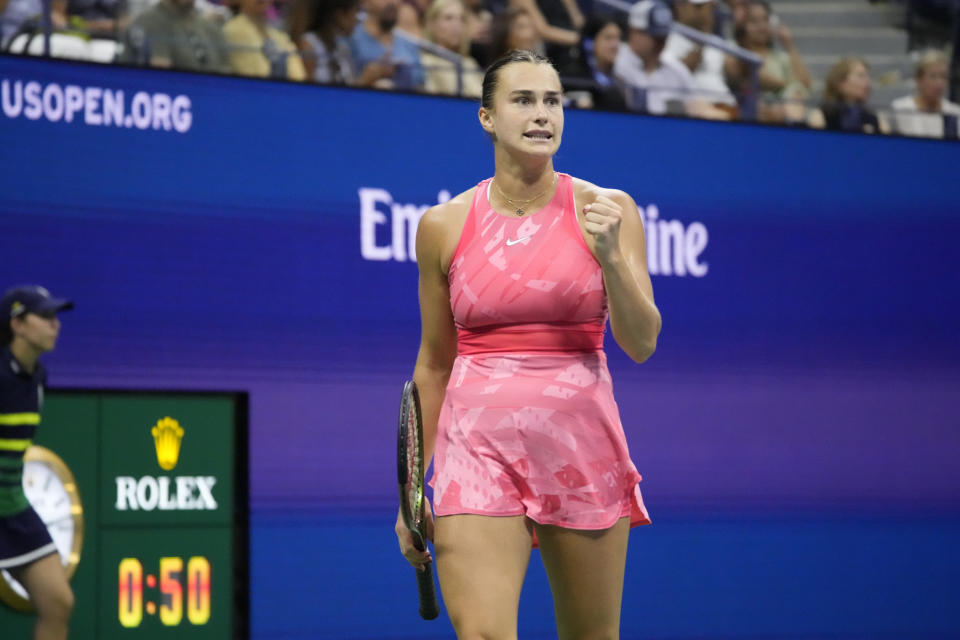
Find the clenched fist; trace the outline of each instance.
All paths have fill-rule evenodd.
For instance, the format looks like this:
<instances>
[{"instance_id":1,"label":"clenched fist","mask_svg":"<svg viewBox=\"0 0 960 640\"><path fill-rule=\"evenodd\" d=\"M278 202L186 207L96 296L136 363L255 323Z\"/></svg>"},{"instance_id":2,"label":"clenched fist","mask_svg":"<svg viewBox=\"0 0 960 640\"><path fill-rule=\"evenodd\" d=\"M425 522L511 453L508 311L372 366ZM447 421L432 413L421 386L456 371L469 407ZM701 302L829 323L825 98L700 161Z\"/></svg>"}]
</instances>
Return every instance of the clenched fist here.
<instances>
[{"instance_id":1,"label":"clenched fist","mask_svg":"<svg viewBox=\"0 0 960 640\"><path fill-rule=\"evenodd\" d=\"M593 203L585 205L583 209L586 231L591 234L594 240L595 250L598 259L602 264L618 256L620 251L619 238L620 229L623 213L622 207L613 200L600 194Z\"/></svg>"}]
</instances>

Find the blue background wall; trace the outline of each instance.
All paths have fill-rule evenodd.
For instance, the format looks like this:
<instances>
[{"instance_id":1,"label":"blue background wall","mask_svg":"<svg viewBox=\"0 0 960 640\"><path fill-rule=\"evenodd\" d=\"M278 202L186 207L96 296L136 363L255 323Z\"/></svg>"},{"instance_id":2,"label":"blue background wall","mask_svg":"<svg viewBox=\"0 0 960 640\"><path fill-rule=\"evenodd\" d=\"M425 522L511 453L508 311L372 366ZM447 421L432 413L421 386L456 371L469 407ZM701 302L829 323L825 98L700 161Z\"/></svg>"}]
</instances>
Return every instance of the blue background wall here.
<instances>
[{"instance_id":1,"label":"blue background wall","mask_svg":"<svg viewBox=\"0 0 960 640\"><path fill-rule=\"evenodd\" d=\"M569 111L557 169L631 193L646 215L656 299L665 320L659 350L645 365L634 365L607 339L621 415L655 525L632 532L623 622L624 638L776 637L793 638L960 637L957 584L960 579L960 418L960 290L954 257L960 230L960 147L951 144ZM254 638L450 637L448 620L425 624L416 617L411 573L395 550L393 431L399 382L411 371L418 340L416 275L405 221L442 195L467 189L492 172L492 152L475 119L476 105L464 101L0 57L0 158L0 285L37 281L77 301L49 363L54 386L250 391L251 611ZM551 637L553 612L542 567L533 562L522 608L521 638ZM678 275L674 260L698 266L700 275ZM686 234L678 244L664 230L668 225Z\"/></svg>"}]
</instances>

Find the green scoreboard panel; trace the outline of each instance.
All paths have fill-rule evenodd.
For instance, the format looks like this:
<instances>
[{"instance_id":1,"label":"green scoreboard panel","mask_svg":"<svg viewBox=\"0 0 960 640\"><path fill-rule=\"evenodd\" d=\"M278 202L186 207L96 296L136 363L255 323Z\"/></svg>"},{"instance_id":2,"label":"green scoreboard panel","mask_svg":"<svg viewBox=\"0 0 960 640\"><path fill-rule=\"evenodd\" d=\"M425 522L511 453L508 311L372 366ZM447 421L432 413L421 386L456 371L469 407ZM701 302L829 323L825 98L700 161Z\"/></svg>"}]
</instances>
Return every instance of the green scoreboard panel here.
<instances>
[{"instance_id":1,"label":"green scoreboard panel","mask_svg":"<svg viewBox=\"0 0 960 640\"><path fill-rule=\"evenodd\" d=\"M48 523L64 558L68 558L71 540L79 561L71 581L76 598L70 637L98 639L177 639L234 640L248 637L248 501L246 395L236 394L49 391L35 442L60 458L73 476L62 484L75 484L80 504L73 504L73 526L57 521ZM24 608L25 602L9 595L23 591L7 574L0 585L0 627L3 638L30 638L33 616L14 610ZM25 490L33 503L43 505L42 487L26 486L40 477L40 484L49 485L39 462L31 463L29 451L24 473ZM66 499L51 492L48 502L62 502Z\"/></svg>"}]
</instances>

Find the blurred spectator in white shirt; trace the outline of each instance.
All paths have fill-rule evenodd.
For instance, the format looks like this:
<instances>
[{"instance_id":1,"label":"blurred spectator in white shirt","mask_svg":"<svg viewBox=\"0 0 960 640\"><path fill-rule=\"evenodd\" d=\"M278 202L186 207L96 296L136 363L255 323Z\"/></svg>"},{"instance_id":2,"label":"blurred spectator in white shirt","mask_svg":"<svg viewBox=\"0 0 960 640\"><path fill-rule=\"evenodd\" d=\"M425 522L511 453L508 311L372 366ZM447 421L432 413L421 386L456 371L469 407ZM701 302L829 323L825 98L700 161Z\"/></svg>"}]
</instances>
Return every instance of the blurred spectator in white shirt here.
<instances>
[{"instance_id":1,"label":"blurred spectator in white shirt","mask_svg":"<svg viewBox=\"0 0 960 640\"><path fill-rule=\"evenodd\" d=\"M905 135L938 138L958 138L958 118L960 118L960 106L947 100L945 96L948 85L948 60L945 54L939 51L931 50L923 54L917 63L915 72L916 88L915 94L901 97L892 102L896 131Z\"/></svg>"},{"instance_id":2,"label":"blurred spectator in white shirt","mask_svg":"<svg viewBox=\"0 0 960 640\"><path fill-rule=\"evenodd\" d=\"M627 105L632 110L658 114L687 114L686 104L692 99L694 85L690 72L682 63L662 55L672 23L672 17L668 6L656 0L642 0L631 7L628 19L628 33L626 43L620 43L613 68L613 73L618 82L624 87Z\"/></svg>"},{"instance_id":3,"label":"blurred spectator in white shirt","mask_svg":"<svg viewBox=\"0 0 960 640\"><path fill-rule=\"evenodd\" d=\"M725 55L723 51L709 46L702 45L674 31L668 38L664 52L664 57L669 57L684 64L691 71L699 97L715 105L722 105L728 109L731 117L736 113L736 100L725 82L724 69ZM676 21L709 36L713 34L715 23L715 0L675 0Z\"/></svg>"}]
</instances>

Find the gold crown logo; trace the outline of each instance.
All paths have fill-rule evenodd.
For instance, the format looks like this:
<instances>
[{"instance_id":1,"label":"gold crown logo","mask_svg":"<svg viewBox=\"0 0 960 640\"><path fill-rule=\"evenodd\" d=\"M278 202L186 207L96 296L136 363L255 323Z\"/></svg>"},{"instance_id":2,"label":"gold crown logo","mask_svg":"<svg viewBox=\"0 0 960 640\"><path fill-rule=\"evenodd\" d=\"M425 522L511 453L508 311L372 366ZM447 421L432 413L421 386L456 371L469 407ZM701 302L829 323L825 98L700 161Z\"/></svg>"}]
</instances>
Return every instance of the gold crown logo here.
<instances>
[{"instance_id":1,"label":"gold crown logo","mask_svg":"<svg viewBox=\"0 0 960 640\"><path fill-rule=\"evenodd\" d=\"M178 461L180 446L184 431L177 421L168 416L158 421L151 431L154 440L157 458L160 467L168 471L173 469Z\"/></svg>"}]
</instances>

